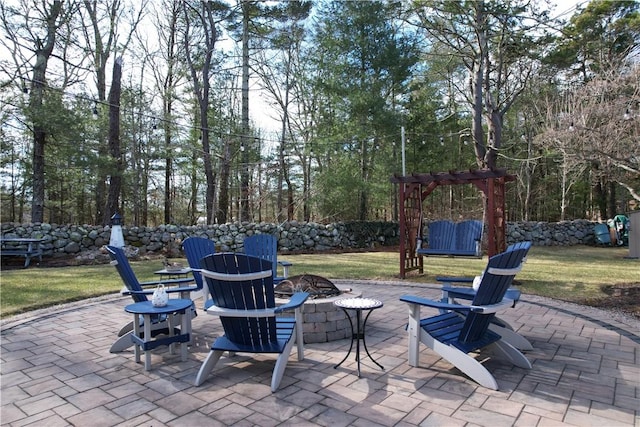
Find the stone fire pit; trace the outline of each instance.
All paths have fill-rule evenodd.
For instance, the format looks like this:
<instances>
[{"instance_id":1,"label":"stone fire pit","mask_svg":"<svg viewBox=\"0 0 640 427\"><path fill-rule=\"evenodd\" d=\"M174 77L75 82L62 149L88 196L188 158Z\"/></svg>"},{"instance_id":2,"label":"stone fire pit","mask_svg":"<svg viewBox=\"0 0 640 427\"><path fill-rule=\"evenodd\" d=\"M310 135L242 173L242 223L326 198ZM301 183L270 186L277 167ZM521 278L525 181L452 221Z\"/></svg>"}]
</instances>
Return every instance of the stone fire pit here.
<instances>
[{"instance_id":1,"label":"stone fire pit","mask_svg":"<svg viewBox=\"0 0 640 427\"><path fill-rule=\"evenodd\" d=\"M302 291L311 292L311 297L305 302L303 313L304 329L304 343L320 343L343 339L351 336L351 328L349 320L343 310L333 304L336 299L360 297L362 293L352 289L339 289L328 280L319 276L307 275L289 277L289 283L281 283L276 287L277 295L282 295L276 299L276 304L283 304L288 301L287 292L283 293L282 289L290 288L292 292L298 289ZM337 290L336 295L328 297L323 295L332 293L327 291L329 284ZM314 294L314 288L319 290Z\"/></svg>"}]
</instances>

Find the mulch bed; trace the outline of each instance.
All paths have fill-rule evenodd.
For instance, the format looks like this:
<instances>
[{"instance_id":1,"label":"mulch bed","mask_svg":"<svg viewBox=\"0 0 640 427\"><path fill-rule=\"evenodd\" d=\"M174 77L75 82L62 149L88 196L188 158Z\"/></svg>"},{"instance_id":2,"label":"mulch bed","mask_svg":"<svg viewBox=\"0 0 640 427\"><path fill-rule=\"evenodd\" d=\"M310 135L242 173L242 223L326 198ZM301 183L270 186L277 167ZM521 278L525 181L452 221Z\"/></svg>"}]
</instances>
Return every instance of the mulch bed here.
<instances>
[{"instance_id":1,"label":"mulch bed","mask_svg":"<svg viewBox=\"0 0 640 427\"><path fill-rule=\"evenodd\" d=\"M586 305L608 310L618 311L632 316L640 320L640 283L628 283L626 284L606 285L602 286L602 291L610 296L603 298L589 298L578 302Z\"/></svg>"}]
</instances>

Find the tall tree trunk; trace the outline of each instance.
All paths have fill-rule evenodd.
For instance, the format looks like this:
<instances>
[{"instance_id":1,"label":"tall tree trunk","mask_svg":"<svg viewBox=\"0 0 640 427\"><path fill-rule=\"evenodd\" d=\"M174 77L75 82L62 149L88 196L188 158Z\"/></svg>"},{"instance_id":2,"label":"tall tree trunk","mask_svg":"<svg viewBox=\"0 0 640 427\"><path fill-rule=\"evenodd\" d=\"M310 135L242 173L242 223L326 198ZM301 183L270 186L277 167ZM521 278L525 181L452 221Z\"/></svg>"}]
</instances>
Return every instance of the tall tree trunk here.
<instances>
[{"instance_id":1,"label":"tall tree trunk","mask_svg":"<svg viewBox=\"0 0 640 427\"><path fill-rule=\"evenodd\" d=\"M279 165L276 188L277 192L277 221L280 223L284 221L285 217L284 204L283 183L285 179L284 172L285 174L285 150L287 126L288 110L287 106L289 89L289 77L288 72L285 78L285 99L283 113L281 132L281 138L278 156ZM289 189L290 185L287 180Z\"/></svg>"},{"instance_id":2,"label":"tall tree trunk","mask_svg":"<svg viewBox=\"0 0 640 427\"><path fill-rule=\"evenodd\" d=\"M226 141L223 145L223 157L221 161L220 182L220 186L217 216L217 221L220 225L226 223L228 219L229 205L229 184L231 160L230 145Z\"/></svg>"},{"instance_id":3,"label":"tall tree trunk","mask_svg":"<svg viewBox=\"0 0 640 427\"><path fill-rule=\"evenodd\" d=\"M96 1L84 0L85 9L87 10L94 33L94 39L95 45L93 49L94 62L94 66L96 74L97 91L99 103L103 105L106 103L106 63L110 55L113 40L111 36L115 30L112 25L109 29L109 35L106 46L101 37ZM98 166L95 187L95 222L103 221L106 214L104 210L107 203L106 200L107 188L106 184L109 173L108 167L99 162ZM99 134L101 139L98 144L98 158L105 158L109 155L107 145L101 137L104 130L101 121ZM97 102L94 113L99 113ZM87 35L87 45L90 46L90 41Z\"/></svg>"},{"instance_id":4,"label":"tall tree trunk","mask_svg":"<svg viewBox=\"0 0 640 427\"><path fill-rule=\"evenodd\" d=\"M124 9L122 0L83 0L84 9L88 15L89 23L84 25L84 32L87 48L93 56L93 66L96 73L98 100L101 104L105 104L106 98L106 64L113 50L125 51L143 15L144 4L140 9L136 19L128 24L128 32L120 33L117 28ZM99 164L97 168L95 188L96 210L95 221L98 222L109 214L102 210L111 202L106 202L106 184L107 178L111 172L108 165ZM109 146L104 140L100 140L98 146L98 156L103 159L109 156ZM104 9L105 15L101 14L99 9ZM100 135L104 134L104 129L100 129ZM107 21L109 25L102 25ZM84 12L82 16L84 20Z\"/></svg>"},{"instance_id":5,"label":"tall tree trunk","mask_svg":"<svg viewBox=\"0 0 640 427\"><path fill-rule=\"evenodd\" d=\"M608 190L608 208L609 218L615 217L618 213L618 209L616 201L616 183L612 181L607 182Z\"/></svg>"},{"instance_id":6,"label":"tall tree trunk","mask_svg":"<svg viewBox=\"0 0 640 427\"><path fill-rule=\"evenodd\" d=\"M174 88L175 82L174 64L176 60L176 50L177 44L176 35L179 6L175 2L171 6L171 12L169 26L169 37L167 43L167 74L163 84L163 114L164 118L163 122L164 138L166 153L165 166L164 211L164 223L168 224L173 222L172 208L173 198L171 185L173 173L173 153L171 149L172 136L171 120L172 122Z\"/></svg>"},{"instance_id":7,"label":"tall tree trunk","mask_svg":"<svg viewBox=\"0 0 640 427\"><path fill-rule=\"evenodd\" d=\"M309 222L310 220L310 193L311 189L310 185L311 177L311 153L310 150L306 158L306 163L303 163L306 173L304 174L303 185L304 202L303 209L303 217L304 221ZM291 197L291 202L290 206L293 207L293 201Z\"/></svg>"},{"instance_id":8,"label":"tall tree trunk","mask_svg":"<svg viewBox=\"0 0 640 427\"><path fill-rule=\"evenodd\" d=\"M120 107L121 85L123 59L120 57L114 61L111 87L109 95L109 121L108 144L109 149L111 174L107 203L104 210L103 225L110 224L111 216L116 213L119 207L119 200L122 183L122 176L124 169L124 163L121 155L120 140Z\"/></svg>"},{"instance_id":9,"label":"tall tree trunk","mask_svg":"<svg viewBox=\"0 0 640 427\"><path fill-rule=\"evenodd\" d=\"M207 115L208 105L208 95L200 101L200 117L202 121L202 138L203 156L206 179L207 185L205 198L207 209L207 224L212 224L213 222L215 210L214 203L216 187L215 184L215 178L211 156L210 139L210 135ZM208 87L209 83L203 83Z\"/></svg>"},{"instance_id":10,"label":"tall tree trunk","mask_svg":"<svg viewBox=\"0 0 640 427\"><path fill-rule=\"evenodd\" d=\"M472 108L473 112L472 131L477 164L481 168L485 167L484 161L486 153L486 148L484 138L484 130L482 125L483 109L484 69L484 52L487 47L487 43L485 35L482 29L485 18L483 12L482 1L475 3L475 24L478 37L478 52L474 60L472 72L471 87L473 102Z\"/></svg>"},{"instance_id":11,"label":"tall tree trunk","mask_svg":"<svg viewBox=\"0 0 640 427\"><path fill-rule=\"evenodd\" d=\"M488 112L489 119L487 148L484 159L484 164L489 168L495 168L497 164L497 148L501 146L502 128L502 116L488 94L487 97L488 99L486 107Z\"/></svg>"},{"instance_id":12,"label":"tall tree trunk","mask_svg":"<svg viewBox=\"0 0 640 427\"><path fill-rule=\"evenodd\" d=\"M202 8L198 12L196 7L188 2L181 2L185 19L184 40L185 56L191 75L194 93L198 104L202 143L202 157L207 186L205 196L207 224L213 224L215 209L216 176L213 170L210 142L210 132L208 116L210 85L210 77L211 61L217 39L217 32L213 15L213 4L203 2L198 5ZM206 51L201 63L201 79L198 75L198 65L195 64L191 54L192 47L190 43L190 17L192 11L198 13L201 26L206 29L205 34L205 45L201 47Z\"/></svg>"},{"instance_id":13,"label":"tall tree trunk","mask_svg":"<svg viewBox=\"0 0 640 427\"><path fill-rule=\"evenodd\" d=\"M250 5L248 0L242 0L243 19L242 40L242 86L241 90L242 94L241 107L241 125L242 129L241 142L241 146L245 149L242 151L241 190L240 221L250 221L249 202L249 136L250 129L249 126L249 20L250 18L249 13Z\"/></svg>"},{"instance_id":14,"label":"tall tree trunk","mask_svg":"<svg viewBox=\"0 0 640 427\"><path fill-rule=\"evenodd\" d=\"M367 140L363 137L361 145L361 176L363 187L361 190L360 195L359 220L366 221L367 217L368 203L368 160L367 161L368 153L368 144Z\"/></svg>"},{"instance_id":15,"label":"tall tree trunk","mask_svg":"<svg viewBox=\"0 0 640 427\"><path fill-rule=\"evenodd\" d=\"M171 184L173 171L173 162L171 150L171 138L172 138L170 126L167 124L165 127L165 146L167 153L165 161L165 170L164 203L164 223L168 224L172 223L172 199L173 201ZM165 111L171 111L171 101L165 107ZM167 117L171 116L167 113Z\"/></svg>"},{"instance_id":16,"label":"tall tree trunk","mask_svg":"<svg viewBox=\"0 0 640 427\"><path fill-rule=\"evenodd\" d=\"M47 34L35 51L36 57L36 62L33 68L33 79L31 84L30 107L33 123L33 190L31 222L44 222L45 191L45 158L46 130L44 125L45 118L42 110L48 60L52 53L55 44L57 25L57 21L62 9L62 4L60 0L55 0L46 18L47 22Z\"/></svg>"}]
</instances>

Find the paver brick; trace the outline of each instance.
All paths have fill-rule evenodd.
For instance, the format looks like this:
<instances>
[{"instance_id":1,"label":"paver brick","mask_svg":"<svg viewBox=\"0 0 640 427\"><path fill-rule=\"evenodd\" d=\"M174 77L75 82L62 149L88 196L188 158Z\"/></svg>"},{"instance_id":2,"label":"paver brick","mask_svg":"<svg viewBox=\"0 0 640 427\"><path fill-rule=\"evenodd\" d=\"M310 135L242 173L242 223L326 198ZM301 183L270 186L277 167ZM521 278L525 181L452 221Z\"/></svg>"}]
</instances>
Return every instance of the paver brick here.
<instances>
[{"instance_id":1,"label":"paver brick","mask_svg":"<svg viewBox=\"0 0 640 427\"><path fill-rule=\"evenodd\" d=\"M65 404L67 403L65 400L50 392L46 392L42 394L22 401L16 402L16 406L26 414L29 416L40 413Z\"/></svg>"},{"instance_id":2,"label":"paver brick","mask_svg":"<svg viewBox=\"0 0 640 427\"><path fill-rule=\"evenodd\" d=\"M272 394L269 386L275 358L271 355L223 357L203 386L193 387L193 381L213 339L223 330L212 316L199 316L193 320L194 335L187 363L163 348L152 351L153 367L148 373L141 364L135 363L131 349L116 355L108 352L120 325L130 320L122 308L129 302L126 298L106 299L97 304L83 302L73 309L12 323L3 321L1 333L2 425L59 425L219 425L254 426L323 425L332 427L390 425L398 426L462 425L466 427L503 425L526 426L612 425L639 425L640 389L640 342L638 322L621 322L597 310L571 312L571 306L524 294L518 305L504 314L535 346L526 355L533 363L532 371L518 368L491 358L484 363L496 378L502 390L489 390L477 385L432 351L421 345L420 367L408 366L404 326L407 321L406 306L398 300L399 295L418 292L428 298L439 298L439 286L399 282L346 281L338 286L363 290L363 294L384 301L384 307L373 312L367 323L367 344L372 355L387 368L383 371L369 363L363 355L362 378L357 378L353 354L338 370L332 367L345 356L350 339L305 345L305 361L297 361L294 350L279 390ZM85 323L89 313L97 322ZM38 353L30 351L38 344Z\"/></svg>"}]
</instances>

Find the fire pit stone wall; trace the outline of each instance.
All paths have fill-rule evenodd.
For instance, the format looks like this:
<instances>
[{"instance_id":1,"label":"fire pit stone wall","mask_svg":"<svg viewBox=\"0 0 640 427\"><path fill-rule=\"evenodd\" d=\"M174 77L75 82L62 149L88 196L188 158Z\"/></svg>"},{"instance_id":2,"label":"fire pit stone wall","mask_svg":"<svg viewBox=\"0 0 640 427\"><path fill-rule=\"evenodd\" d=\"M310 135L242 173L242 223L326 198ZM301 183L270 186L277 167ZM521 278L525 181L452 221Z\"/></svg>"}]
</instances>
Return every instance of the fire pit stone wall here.
<instances>
[{"instance_id":1,"label":"fire pit stone wall","mask_svg":"<svg viewBox=\"0 0 640 427\"><path fill-rule=\"evenodd\" d=\"M343 310L332 303L337 299L358 297L362 295L360 292L353 290L331 298L310 299L305 302L303 312L304 330L304 342L308 344L328 342L348 338L351 334L351 328L349 320ZM282 300L283 303L288 300Z\"/></svg>"}]
</instances>

